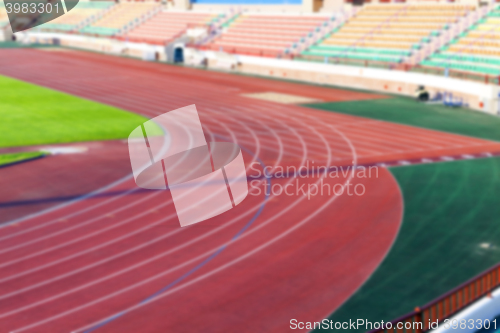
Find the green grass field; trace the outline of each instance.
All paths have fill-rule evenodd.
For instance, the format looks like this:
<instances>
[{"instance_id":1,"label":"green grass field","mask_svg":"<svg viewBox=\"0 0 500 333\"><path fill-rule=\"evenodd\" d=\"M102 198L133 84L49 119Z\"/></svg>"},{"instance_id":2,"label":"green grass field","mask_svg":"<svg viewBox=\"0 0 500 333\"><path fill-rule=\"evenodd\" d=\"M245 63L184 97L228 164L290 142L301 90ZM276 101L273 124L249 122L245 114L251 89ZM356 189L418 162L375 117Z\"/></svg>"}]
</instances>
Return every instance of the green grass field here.
<instances>
[{"instance_id":1,"label":"green grass field","mask_svg":"<svg viewBox=\"0 0 500 333\"><path fill-rule=\"evenodd\" d=\"M0 166L5 166L11 164L34 159L41 157L46 155L46 153L39 151L35 151L33 152L26 152L16 153L4 154L0 155Z\"/></svg>"},{"instance_id":2,"label":"green grass field","mask_svg":"<svg viewBox=\"0 0 500 333\"><path fill-rule=\"evenodd\" d=\"M381 120L459 134L493 140L500 141L500 117L484 113L461 108L452 108L446 107L440 104L427 104L419 103L410 98L404 97L395 97L386 99L342 102L307 104L305 106L313 108Z\"/></svg>"},{"instance_id":3,"label":"green grass field","mask_svg":"<svg viewBox=\"0 0 500 333\"><path fill-rule=\"evenodd\" d=\"M131 131L148 119L138 115L109 106L80 98L17 80L0 76L0 89L1 93L0 102L0 147L9 147L72 142L120 139L127 138Z\"/></svg>"},{"instance_id":4,"label":"green grass field","mask_svg":"<svg viewBox=\"0 0 500 333\"><path fill-rule=\"evenodd\" d=\"M405 207L403 223L395 244L381 265L360 290L329 318L335 321L343 321L360 318L372 321L393 320L432 300L496 264L500 261L500 206L497 201L500 196L500 158L481 159L398 167L390 169L400 185L403 193Z\"/></svg>"}]
</instances>

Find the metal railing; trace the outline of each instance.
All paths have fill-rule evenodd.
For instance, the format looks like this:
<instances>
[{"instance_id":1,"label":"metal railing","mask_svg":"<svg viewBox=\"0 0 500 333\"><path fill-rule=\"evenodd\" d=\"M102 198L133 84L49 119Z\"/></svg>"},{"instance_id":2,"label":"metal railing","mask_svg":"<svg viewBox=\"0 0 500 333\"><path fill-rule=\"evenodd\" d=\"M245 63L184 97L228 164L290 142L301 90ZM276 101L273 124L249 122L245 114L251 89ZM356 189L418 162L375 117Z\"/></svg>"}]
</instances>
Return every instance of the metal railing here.
<instances>
[{"instance_id":1,"label":"metal railing","mask_svg":"<svg viewBox=\"0 0 500 333\"><path fill-rule=\"evenodd\" d=\"M384 328L376 330L370 331L370 333L420 333L429 331L431 329L430 324L439 321L440 323L445 319L450 317L462 310L477 300L485 296L490 295L493 290L500 286L500 264L499 264L482 273L427 304L421 307L417 307L414 311L408 314L387 323Z\"/></svg>"}]
</instances>

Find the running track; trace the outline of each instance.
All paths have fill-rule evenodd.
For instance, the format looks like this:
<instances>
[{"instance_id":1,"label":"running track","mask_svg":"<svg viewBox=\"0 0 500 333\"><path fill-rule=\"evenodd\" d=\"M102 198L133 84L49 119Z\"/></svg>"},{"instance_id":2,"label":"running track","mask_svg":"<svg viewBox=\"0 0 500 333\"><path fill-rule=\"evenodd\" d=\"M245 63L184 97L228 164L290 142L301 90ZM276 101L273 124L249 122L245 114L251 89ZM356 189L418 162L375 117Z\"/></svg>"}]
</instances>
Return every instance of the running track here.
<instances>
[{"instance_id":1,"label":"running track","mask_svg":"<svg viewBox=\"0 0 500 333\"><path fill-rule=\"evenodd\" d=\"M66 203L21 219L0 229L0 331L5 332L190 332L288 332L290 319L318 321L327 316L353 294L378 266L394 241L401 221L403 204L397 183L386 169L380 168L377 178L357 178L347 174L335 179L300 178L301 184L365 184L366 192L364 196L330 195L316 196L310 199L302 195L282 196L249 195L237 208L210 220L187 228L179 228L169 193L165 191L138 191L132 179L121 174L128 158L125 142L98 143L111 150L93 151L90 143L89 153L71 157L82 162L70 164L72 173L101 188L99 195ZM271 91L295 94L327 101L376 98L380 96L202 71L80 52L47 52L36 50L3 49L1 53L0 73L79 96L119 107L151 117L190 104L196 104L209 141L231 140L242 146L249 176L258 173L249 166L300 166L312 161L321 166L345 165L499 151L500 144L465 137L241 97L242 93ZM44 172L67 169L66 157L55 156L10 168L8 178L0 169L0 178L13 188L27 186L26 172L44 178ZM117 155L112 162L122 166L116 176L91 177L96 171L82 161L106 168L111 162L101 157L110 151ZM257 180L260 189L278 184L295 184L296 178L271 178Z\"/></svg>"}]
</instances>

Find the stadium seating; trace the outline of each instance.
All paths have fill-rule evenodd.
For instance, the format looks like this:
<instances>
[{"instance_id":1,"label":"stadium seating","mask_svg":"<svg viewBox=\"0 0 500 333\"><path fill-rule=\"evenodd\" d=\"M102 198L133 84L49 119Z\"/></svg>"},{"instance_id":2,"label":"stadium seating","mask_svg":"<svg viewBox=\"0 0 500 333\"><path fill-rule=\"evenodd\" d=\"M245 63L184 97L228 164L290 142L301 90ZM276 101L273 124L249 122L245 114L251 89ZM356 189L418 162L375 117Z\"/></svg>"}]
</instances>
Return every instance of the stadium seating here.
<instances>
[{"instance_id":1,"label":"stadium seating","mask_svg":"<svg viewBox=\"0 0 500 333\"><path fill-rule=\"evenodd\" d=\"M300 16L282 15L283 16L271 15L243 14L234 19L220 36L212 41L206 48L214 50L221 50L225 52L269 56L277 56L284 53L286 49L290 47L329 20L329 17L324 15L304 15Z\"/></svg>"},{"instance_id":2,"label":"stadium seating","mask_svg":"<svg viewBox=\"0 0 500 333\"><path fill-rule=\"evenodd\" d=\"M155 44L163 44L168 40L170 40L176 37L183 32L190 26L206 26L208 25L220 17L220 15L203 13L187 12L173 12L168 11L164 12L160 12L152 18L129 32L124 36L127 40L134 41L145 42Z\"/></svg>"},{"instance_id":3,"label":"stadium seating","mask_svg":"<svg viewBox=\"0 0 500 333\"><path fill-rule=\"evenodd\" d=\"M52 21L45 24L41 27L44 30L73 31L78 29L85 25L89 24L93 21L99 18L99 16L105 13L110 7L114 5L114 2L108 1L100 1L86 2L80 1L77 6L65 15L59 17Z\"/></svg>"},{"instance_id":4,"label":"stadium seating","mask_svg":"<svg viewBox=\"0 0 500 333\"><path fill-rule=\"evenodd\" d=\"M136 24L140 23L141 18L159 7L159 4L152 2L123 2L113 7L106 15L105 14L102 18L91 25L80 30L82 33L99 35L104 36L113 36L121 32L126 27L132 24Z\"/></svg>"},{"instance_id":5,"label":"stadium seating","mask_svg":"<svg viewBox=\"0 0 500 333\"><path fill-rule=\"evenodd\" d=\"M428 59L421 62L421 65L427 66L447 68L461 71L472 72L496 76L500 74L500 7L497 7L488 13L486 17L480 20L467 31L463 33L454 40Z\"/></svg>"},{"instance_id":6,"label":"stadium seating","mask_svg":"<svg viewBox=\"0 0 500 333\"><path fill-rule=\"evenodd\" d=\"M427 43L433 35L438 35L442 29L446 29L448 25L455 22L473 8L472 6L445 4L440 5L434 4L425 5L419 4L389 4L379 5L367 5L354 17L338 29L333 31L328 37L303 52L301 57L312 60L322 60L326 57L331 58L356 60L389 63L399 63L412 54L413 50L420 48L423 43Z\"/></svg>"}]
</instances>

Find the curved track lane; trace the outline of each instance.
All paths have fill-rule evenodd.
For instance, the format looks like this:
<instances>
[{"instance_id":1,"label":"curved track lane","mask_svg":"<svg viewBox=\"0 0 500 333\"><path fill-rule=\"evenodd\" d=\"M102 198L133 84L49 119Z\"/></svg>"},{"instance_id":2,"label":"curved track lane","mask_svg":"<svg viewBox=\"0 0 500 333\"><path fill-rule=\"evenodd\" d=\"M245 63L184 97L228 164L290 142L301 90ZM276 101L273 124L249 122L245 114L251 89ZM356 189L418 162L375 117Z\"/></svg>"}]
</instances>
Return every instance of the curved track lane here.
<instances>
[{"instance_id":1,"label":"curved track lane","mask_svg":"<svg viewBox=\"0 0 500 333\"><path fill-rule=\"evenodd\" d=\"M365 281L381 262L395 238L400 224L403 206L398 185L386 169L380 168L377 178L356 178L350 172L335 178L259 178L254 185L262 189L274 185L297 187L310 185L363 184L367 190L364 196L318 195L309 199L303 195L252 195L230 212L190 227L180 229L168 191L139 191L131 178L125 178L92 197L72 202L21 220L0 230L0 330L17 332L122 331L126 332L259 331L287 331L292 318L307 321L319 321L338 307ZM230 140L242 146L249 176L255 176L263 167L320 165L329 166L382 161L401 156L414 157L483 150L495 147L495 143L425 130L256 100L240 96L244 92L277 91L328 100L334 94L343 98L367 98L371 95L173 67L79 52L61 54L30 50L2 50L0 73L80 96L127 109L151 117L195 102L208 140ZM84 177L89 170L75 167L74 172ZM127 149L117 148L124 160Z\"/></svg>"}]
</instances>

